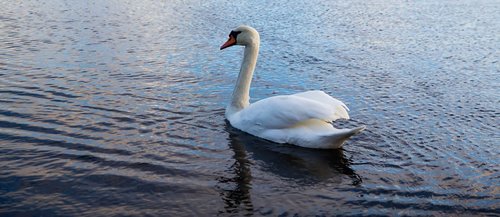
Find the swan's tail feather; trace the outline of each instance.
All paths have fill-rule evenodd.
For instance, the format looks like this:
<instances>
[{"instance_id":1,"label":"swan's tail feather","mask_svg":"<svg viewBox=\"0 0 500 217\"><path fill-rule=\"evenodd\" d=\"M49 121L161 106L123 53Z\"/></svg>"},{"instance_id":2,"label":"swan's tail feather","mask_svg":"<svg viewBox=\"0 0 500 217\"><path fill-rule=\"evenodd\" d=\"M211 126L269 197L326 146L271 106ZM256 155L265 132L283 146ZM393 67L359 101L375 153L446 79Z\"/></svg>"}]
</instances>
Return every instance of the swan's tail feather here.
<instances>
[{"instance_id":1,"label":"swan's tail feather","mask_svg":"<svg viewBox=\"0 0 500 217\"><path fill-rule=\"evenodd\" d=\"M364 124L363 126L357 127L350 130L350 132L353 134L350 136L355 135L359 133L365 129L366 129L366 127Z\"/></svg>"},{"instance_id":2,"label":"swan's tail feather","mask_svg":"<svg viewBox=\"0 0 500 217\"><path fill-rule=\"evenodd\" d=\"M350 138L352 136L358 134L366 128L366 126L361 126L356 128L348 129L343 129L342 132L338 132L334 134L330 135L324 137L325 144L327 144L327 146L322 148L335 149L337 149L342 147L346 140Z\"/></svg>"}]
</instances>

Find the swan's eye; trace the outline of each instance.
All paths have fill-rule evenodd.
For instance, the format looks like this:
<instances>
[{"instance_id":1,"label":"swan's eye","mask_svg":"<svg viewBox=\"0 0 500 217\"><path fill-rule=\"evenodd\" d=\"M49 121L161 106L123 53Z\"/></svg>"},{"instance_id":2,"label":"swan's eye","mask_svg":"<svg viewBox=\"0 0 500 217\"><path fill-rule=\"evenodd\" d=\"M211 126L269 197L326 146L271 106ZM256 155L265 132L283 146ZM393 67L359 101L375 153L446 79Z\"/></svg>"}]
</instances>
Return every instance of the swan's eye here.
<instances>
[{"instance_id":1,"label":"swan's eye","mask_svg":"<svg viewBox=\"0 0 500 217\"><path fill-rule=\"evenodd\" d=\"M231 31L231 33L229 35L230 38L231 36L236 39L238 34L242 33L240 32L242 31Z\"/></svg>"}]
</instances>

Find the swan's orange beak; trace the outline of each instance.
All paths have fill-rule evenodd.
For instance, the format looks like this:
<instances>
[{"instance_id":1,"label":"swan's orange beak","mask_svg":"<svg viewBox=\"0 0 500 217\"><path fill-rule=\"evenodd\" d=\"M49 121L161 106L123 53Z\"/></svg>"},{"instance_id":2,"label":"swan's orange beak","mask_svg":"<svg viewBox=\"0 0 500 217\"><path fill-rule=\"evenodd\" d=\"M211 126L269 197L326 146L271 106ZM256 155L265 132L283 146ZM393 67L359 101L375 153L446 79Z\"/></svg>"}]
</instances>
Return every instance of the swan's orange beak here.
<instances>
[{"instance_id":1,"label":"swan's orange beak","mask_svg":"<svg viewBox=\"0 0 500 217\"><path fill-rule=\"evenodd\" d=\"M228 47L232 46L236 44L236 40L233 36L229 36L229 38L220 48L220 50L222 50Z\"/></svg>"}]
</instances>

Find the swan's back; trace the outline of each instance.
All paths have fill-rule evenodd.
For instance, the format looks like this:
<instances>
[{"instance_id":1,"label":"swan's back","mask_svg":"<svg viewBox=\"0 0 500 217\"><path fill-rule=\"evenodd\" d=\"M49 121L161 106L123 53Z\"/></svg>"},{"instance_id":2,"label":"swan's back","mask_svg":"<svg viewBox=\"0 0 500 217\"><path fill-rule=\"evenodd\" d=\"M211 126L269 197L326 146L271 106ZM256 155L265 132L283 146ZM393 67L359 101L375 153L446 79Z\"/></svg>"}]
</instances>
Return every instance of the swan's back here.
<instances>
[{"instance_id":1,"label":"swan's back","mask_svg":"<svg viewBox=\"0 0 500 217\"><path fill-rule=\"evenodd\" d=\"M355 132L349 129L336 129L329 123L340 118L347 119L349 118L345 104L321 91L310 91L292 95L285 95L270 97L251 104L246 108L231 115L228 119L233 126L250 134L276 142L281 143L290 143L305 147L316 148L337 148L341 146L345 140L359 131Z\"/></svg>"}]
</instances>

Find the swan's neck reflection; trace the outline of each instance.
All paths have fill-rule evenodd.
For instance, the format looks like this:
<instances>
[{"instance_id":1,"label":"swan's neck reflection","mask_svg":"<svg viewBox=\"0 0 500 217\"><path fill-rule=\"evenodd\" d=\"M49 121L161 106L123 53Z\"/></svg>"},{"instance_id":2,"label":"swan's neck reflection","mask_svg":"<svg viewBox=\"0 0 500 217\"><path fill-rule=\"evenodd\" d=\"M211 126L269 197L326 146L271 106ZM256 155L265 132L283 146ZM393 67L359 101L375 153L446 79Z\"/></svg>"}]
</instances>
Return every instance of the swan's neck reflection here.
<instances>
[{"instance_id":1,"label":"swan's neck reflection","mask_svg":"<svg viewBox=\"0 0 500 217\"><path fill-rule=\"evenodd\" d=\"M250 214L253 213L253 205L250 196L251 182L252 178L249 164L250 162L247 157L247 153L243 144L231 132L229 138L230 142L229 147L234 151L233 159L236 161L225 171L233 175L232 177L219 177L218 180L222 198L225 204L225 212L232 213L237 213L240 209Z\"/></svg>"}]
</instances>

